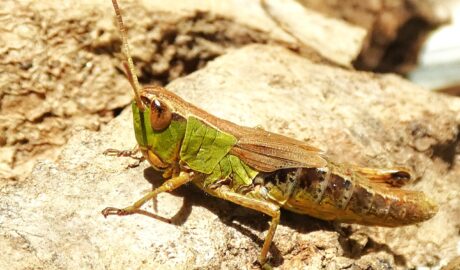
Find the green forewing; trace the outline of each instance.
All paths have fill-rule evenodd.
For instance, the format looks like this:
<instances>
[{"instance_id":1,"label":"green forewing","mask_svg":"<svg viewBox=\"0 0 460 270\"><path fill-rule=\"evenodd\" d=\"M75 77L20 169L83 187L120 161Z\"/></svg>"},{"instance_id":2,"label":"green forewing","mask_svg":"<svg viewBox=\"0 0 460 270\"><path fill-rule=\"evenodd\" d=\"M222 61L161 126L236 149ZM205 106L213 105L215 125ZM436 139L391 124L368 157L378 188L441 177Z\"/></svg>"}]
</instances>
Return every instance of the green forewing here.
<instances>
[{"instance_id":1,"label":"green forewing","mask_svg":"<svg viewBox=\"0 0 460 270\"><path fill-rule=\"evenodd\" d=\"M141 114L134 101L132 106L135 132L137 141L140 146L147 147L153 150L156 155L165 163L171 163L175 159L186 129L186 125L185 121L179 120L173 120L167 128L161 131L156 131L152 129L149 119L150 109L148 108Z\"/></svg>"},{"instance_id":2,"label":"green forewing","mask_svg":"<svg viewBox=\"0 0 460 270\"><path fill-rule=\"evenodd\" d=\"M236 156L232 155L229 155L227 156L230 162L233 174L233 180L236 181L236 184L241 185L248 185L252 183L252 179L259 173L248 166Z\"/></svg>"},{"instance_id":3,"label":"green forewing","mask_svg":"<svg viewBox=\"0 0 460 270\"><path fill-rule=\"evenodd\" d=\"M214 169L236 143L237 139L233 135L222 132L206 125L196 118L191 116L187 120L187 125L183 142L181 148L180 157L193 170L207 174L211 174Z\"/></svg>"},{"instance_id":4,"label":"green forewing","mask_svg":"<svg viewBox=\"0 0 460 270\"><path fill-rule=\"evenodd\" d=\"M259 173L254 170L247 165L236 156L228 154L217 164L211 174L208 175L205 180L205 185L211 184L219 180L228 178L230 176L233 182L232 183L233 186L250 185L255 176Z\"/></svg>"}]
</instances>

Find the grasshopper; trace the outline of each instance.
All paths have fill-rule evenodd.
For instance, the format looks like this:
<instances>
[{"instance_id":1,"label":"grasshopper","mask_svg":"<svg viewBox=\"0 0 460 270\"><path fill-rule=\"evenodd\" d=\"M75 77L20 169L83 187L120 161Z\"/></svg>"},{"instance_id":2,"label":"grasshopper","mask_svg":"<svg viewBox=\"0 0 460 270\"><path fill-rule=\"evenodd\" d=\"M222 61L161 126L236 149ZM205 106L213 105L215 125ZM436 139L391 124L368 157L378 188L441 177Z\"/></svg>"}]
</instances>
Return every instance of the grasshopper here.
<instances>
[{"instance_id":1,"label":"grasshopper","mask_svg":"<svg viewBox=\"0 0 460 270\"><path fill-rule=\"evenodd\" d=\"M267 254L280 219L280 208L325 220L391 227L417 223L431 218L437 211L437 205L421 192L399 189L411 179L410 173L404 169L385 169L369 168L335 163L318 149L300 141L257 128L244 127L216 117L187 102L175 94L159 86L147 86L142 88L138 81L129 49L126 32L119 7L116 0L112 0L122 39L122 49L126 59L125 67L129 81L134 93L132 108L135 135L139 150L154 169L163 172L165 182L159 187L150 192L130 206L123 208L106 207L102 212L103 216L114 215L121 216L146 212L140 208L162 192L169 192L187 183L191 182L208 194L263 213L271 217L271 223L258 259L261 266L266 263Z\"/></svg>"}]
</instances>

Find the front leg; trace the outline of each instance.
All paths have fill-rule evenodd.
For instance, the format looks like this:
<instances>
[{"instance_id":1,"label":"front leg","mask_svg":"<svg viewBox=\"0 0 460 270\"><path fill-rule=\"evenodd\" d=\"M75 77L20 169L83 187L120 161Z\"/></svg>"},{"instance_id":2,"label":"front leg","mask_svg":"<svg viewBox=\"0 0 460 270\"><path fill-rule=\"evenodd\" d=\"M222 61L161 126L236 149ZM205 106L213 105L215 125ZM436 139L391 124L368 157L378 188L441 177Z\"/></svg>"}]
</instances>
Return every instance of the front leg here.
<instances>
[{"instance_id":1,"label":"front leg","mask_svg":"<svg viewBox=\"0 0 460 270\"><path fill-rule=\"evenodd\" d=\"M130 150L120 150L111 148L107 149L103 152L104 155L122 157L130 157L134 158L135 156L139 151L140 150L138 145L136 145Z\"/></svg>"},{"instance_id":2,"label":"front leg","mask_svg":"<svg viewBox=\"0 0 460 270\"><path fill-rule=\"evenodd\" d=\"M178 176L170 179L166 181L159 187L148 193L143 197L137 201L131 206L121 209L112 207L108 207L101 211L105 218L109 215L116 215L120 216L129 215L136 213L144 213L146 212L140 209L148 200L155 199L157 195L163 192L170 192L188 182L192 180L192 173L181 172Z\"/></svg>"},{"instance_id":3,"label":"front leg","mask_svg":"<svg viewBox=\"0 0 460 270\"><path fill-rule=\"evenodd\" d=\"M133 159L138 160L136 162L128 165L128 168L134 168L139 166L141 162L145 160L144 156L140 157L136 155L139 153L140 149L138 145L137 145L130 150L121 150L109 148L104 151L103 154L108 156L125 157L129 157Z\"/></svg>"}]
</instances>

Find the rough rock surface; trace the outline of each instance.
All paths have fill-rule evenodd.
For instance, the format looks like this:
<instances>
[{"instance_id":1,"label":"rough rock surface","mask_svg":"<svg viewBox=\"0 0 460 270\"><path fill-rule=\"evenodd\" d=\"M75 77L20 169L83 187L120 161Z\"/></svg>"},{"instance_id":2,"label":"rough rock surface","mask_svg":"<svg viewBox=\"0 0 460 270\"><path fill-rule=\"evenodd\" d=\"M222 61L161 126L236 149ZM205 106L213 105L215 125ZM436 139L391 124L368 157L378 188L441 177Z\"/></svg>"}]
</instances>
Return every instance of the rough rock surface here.
<instances>
[{"instance_id":1,"label":"rough rock surface","mask_svg":"<svg viewBox=\"0 0 460 270\"><path fill-rule=\"evenodd\" d=\"M422 190L434 198L440 205L439 213L432 219L421 224L394 229L334 224L295 214L284 212L271 249L272 264L280 269L386 269L443 264L455 256L459 239L460 214L459 155L460 100L428 92L396 76L378 76L368 73L358 73L311 62L277 46L257 45L239 49L220 57L198 72L174 81L168 87L184 98L216 115L243 125L258 126L306 141L325 150L336 160L382 167L397 165L409 166L418 178L409 188ZM125 169L133 160L101 155L106 148L130 149L134 144L130 112L126 111L99 132L77 130L56 161L41 161L36 165L30 178L21 182L3 182L0 191L0 268L18 269L31 268L59 269L92 268L124 269L128 268L171 269L251 269L261 246L268 219L260 214L206 195L192 186L183 187L171 194L162 194L157 201L158 214L174 218L175 226L145 216L115 217L104 219L99 212L106 206L125 207L162 182L145 163L135 169Z\"/></svg>"},{"instance_id":2,"label":"rough rock surface","mask_svg":"<svg viewBox=\"0 0 460 270\"><path fill-rule=\"evenodd\" d=\"M71 128L79 125L94 131L113 118L130 101L130 93L124 90L130 85L125 81L117 79L121 71L120 39L110 0L61 1L2 0L0 7L0 179L22 179L27 176L37 158L56 157L58 150L68 140ZM298 27L290 27L289 34L266 12L258 1L249 2L236 0L195 2L182 0L166 1L120 2L132 45L132 53L143 82L165 83L203 67L205 63L233 48L254 43L268 43L279 44L297 51L306 57L347 65L358 55L365 32L359 28L309 11L308 17L300 17L298 23L319 25L311 31L300 31ZM270 1L272 6L280 6L282 1ZM299 42L291 33L311 43ZM347 33L328 37L325 33ZM305 13L303 6L297 5L296 9Z\"/></svg>"}]
</instances>

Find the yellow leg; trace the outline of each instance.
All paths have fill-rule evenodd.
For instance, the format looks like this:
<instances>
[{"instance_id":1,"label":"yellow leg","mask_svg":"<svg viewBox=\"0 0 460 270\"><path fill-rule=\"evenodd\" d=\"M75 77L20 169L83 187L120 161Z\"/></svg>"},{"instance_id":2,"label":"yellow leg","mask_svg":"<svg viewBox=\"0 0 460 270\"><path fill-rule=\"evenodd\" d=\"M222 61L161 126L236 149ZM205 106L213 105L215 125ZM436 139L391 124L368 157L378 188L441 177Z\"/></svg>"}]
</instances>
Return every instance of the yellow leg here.
<instances>
[{"instance_id":1,"label":"yellow leg","mask_svg":"<svg viewBox=\"0 0 460 270\"><path fill-rule=\"evenodd\" d=\"M216 189L218 190L208 190L206 191L215 196L232 202L237 204L266 214L272 217L272 221L263 245L260 255L258 259L260 264L264 266L268 252L276 230L278 224L280 220L280 208L278 205L269 202L247 197L241 194L233 192L234 191Z\"/></svg>"},{"instance_id":2,"label":"yellow leg","mask_svg":"<svg viewBox=\"0 0 460 270\"><path fill-rule=\"evenodd\" d=\"M159 193L172 191L173 190L188 182L192 179L191 175L188 173L182 173L177 177L172 178L164 182L161 186L150 192L143 197L137 201L131 206L121 209L112 207L108 207L103 210L102 213L106 218L109 215L116 215L121 216L128 215L136 213L142 213L146 212L140 209L147 201L152 199L156 197Z\"/></svg>"}]
</instances>

